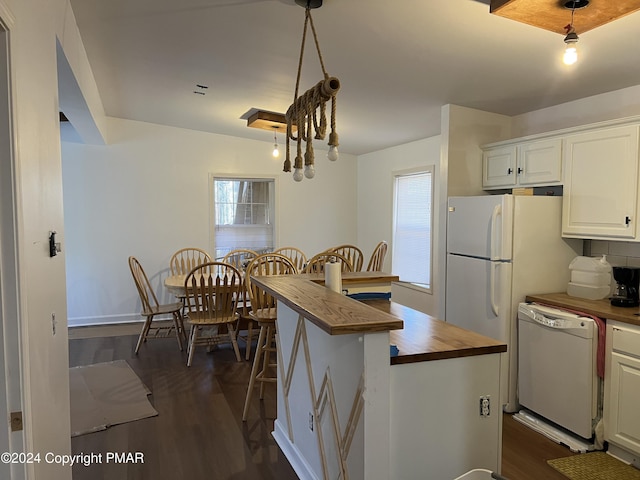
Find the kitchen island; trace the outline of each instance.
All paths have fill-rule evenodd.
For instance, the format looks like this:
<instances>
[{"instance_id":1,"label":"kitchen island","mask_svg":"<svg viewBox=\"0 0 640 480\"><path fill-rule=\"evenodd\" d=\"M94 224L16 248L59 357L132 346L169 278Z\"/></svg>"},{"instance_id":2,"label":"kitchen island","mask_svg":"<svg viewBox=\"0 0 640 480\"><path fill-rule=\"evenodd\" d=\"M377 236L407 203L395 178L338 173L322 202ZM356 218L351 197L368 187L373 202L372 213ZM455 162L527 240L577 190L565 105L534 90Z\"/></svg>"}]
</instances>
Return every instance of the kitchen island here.
<instances>
[{"instance_id":1,"label":"kitchen island","mask_svg":"<svg viewBox=\"0 0 640 480\"><path fill-rule=\"evenodd\" d=\"M485 468L496 472L500 470L502 417L500 372L501 358L507 348L505 344L446 323L388 300L358 301L325 288L321 280L300 276L255 277L255 281L278 299L278 349L277 414L273 436L301 479L452 479L474 468ZM398 356L390 356L390 345L398 346Z\"/></svg>"}]
</instances>

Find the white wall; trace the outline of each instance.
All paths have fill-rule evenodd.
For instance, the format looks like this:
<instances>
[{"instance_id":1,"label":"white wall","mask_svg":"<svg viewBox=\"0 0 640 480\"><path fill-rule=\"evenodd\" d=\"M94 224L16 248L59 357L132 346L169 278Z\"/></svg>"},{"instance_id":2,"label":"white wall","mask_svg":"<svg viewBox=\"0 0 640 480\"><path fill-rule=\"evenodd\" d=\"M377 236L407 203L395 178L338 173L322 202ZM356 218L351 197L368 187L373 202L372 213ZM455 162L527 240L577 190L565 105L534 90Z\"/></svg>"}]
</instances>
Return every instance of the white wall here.
<instances>
[{"instance_id":1,"label":"white wall","mask_svg":"<svg viewBox=\"0 0 640 480\"><path fill-rule=\"evenodd\" d=\"M391 272L392 250L393 188L393 178L394 172L425 166L435 166L434 201L437 202L437 187L439 175L440 149L440 136L433 137L359 156L358 163L357 189L358 193L357 210L358 244L363 251L367 260L379 241L386 240L389 244L389 249L385 260L384 271ZM394 300L429 314L434 314L433 292L428 293L423 290L407 289L394 284L392 296ZM434 271L433 285L436 292L441 283L436 271Z\"/></svg>"},{"instance_id":2,"label":"white wall","mask_svg":"<svg viewBox=\"0 0 640 480\"><path fill-rule=\"evenodd\" d=\"M294 245L311 255L340 243L356 243L356 158L342 153L337 162L328 161L324 152L316 148L316 178L295 183L290 175L282 172L282 161L271 158L272 143L250 140L108 117L110 145L94 146L63 142L63 166L69 323L75 325L139 320L140 305L127 263L130 254L139 259L163 301L174 301L162 286L171 255L180 248L192 246L210 250L209 174L250 175L269 175L276 178L278 246Z\"/></svg>"},{"instance_id":3,"label":"white wall","mask_svg":"<svg viewBox=\"0 0 640 480\"><path fill-rule=\"evenodd\" d=\"M581 99L523 114L512 118L512 137L519 137L610 120L620 119L640 115L640 85ZM593 241L591 247L591 255L608 254L611 265L622 266L640 266L640 245L628 242L608 241Z\"/></svg>"},{"instance_id":4,"label":"white wall","mask_svg":"<svg viewBox=\"0 0 640 480\"><path fill-rule=\"evenodd\" d=\"M438 228L434 231L436 249L433 256L434 268L438 273L440 285L434 300L436 307L432 315L442 319L446 318L445 304L446 294L445 288L446 278L446 247L448 196L466 196L487 194L482 189L482 154L480 146L485 143L509 138L511 130L511 117L454 105L444 105L441 114L441 150L439 187L437 191L438 204L434 216Z\"/></svg>"},{"instance_id":5,"label":"white wall","mask_svg":"<svg viewBox=\"0 0 640 480\"><path fill-rule=\"evenodd\" d=\"M640 85L585 98L512 117L512 138L514 138L566 128L604 121L640 115Z\"/></svg>"},{"instance_id":6,"label":"white wall","mask_svg":"<svg viewBox=\"0 0 640 480\"><path fill-rule=\"evenodd\" d=\"M12 70L15 146L16 208L18 243L19 287L23 404L25 450L30 452L70 454L70 436L65 271L65 235L63 221L62 175L58 118L58 94L56 44L58 40L64 50L70 52L69 67L77 73L79 86L88 93L86 104L92 108L99 104L94 83L68 0L3 0L1 9L4 22L10 20L10 61ZM42 462L25 467L30 478L53 480L71 478L71 468ZM49 258L48 237L51 230L57 231L64 250L59 256ZM96 121L100 121L102 111L98 107L94 113ZM55 331L52 324L54 313L56 321Z\"/></svg>"}]
</instances>

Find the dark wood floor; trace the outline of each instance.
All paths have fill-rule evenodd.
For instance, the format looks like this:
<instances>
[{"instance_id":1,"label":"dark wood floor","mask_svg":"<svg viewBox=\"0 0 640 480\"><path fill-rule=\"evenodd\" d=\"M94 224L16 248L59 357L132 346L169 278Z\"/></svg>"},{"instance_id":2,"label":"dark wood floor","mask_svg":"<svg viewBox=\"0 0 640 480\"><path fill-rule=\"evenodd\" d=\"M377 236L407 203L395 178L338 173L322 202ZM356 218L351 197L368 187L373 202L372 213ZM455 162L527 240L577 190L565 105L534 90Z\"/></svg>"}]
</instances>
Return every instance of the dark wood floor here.
<instances>
[{"instance_id":1,"label":"dark wood floor","mask_svg":"<svg viewBox=\"0 0 640 480\"><path fill-rule=\"evenodd\" d=\"M196 351L192 367L185 367L186 355L179 352L175 340L169 339L152 340L143 345L138 356L133 355L136 336L115 336L69 340L70 366L84 365L121 359L125 359L153 393L149 398L158 412L158 416L115 426L100 432L72 438L73 453L103 453L103 459L107 452L143 452L145 464L94 464L88 467L77 465L73 467L73 480L173 480L178 479L205 480L289 480L298 478L271 437L276 410L274 388L266 388L269 394L262 404L256 397L247 423L242 423L241 418L250 368L249 362L236 362L232 350L223 348L207 354L203 349ZM511 480L567 480L546 464L546 460L571 455L569 450L532 431L505 415L503 439L503 475Z\"/></svg>"}]
</instances>

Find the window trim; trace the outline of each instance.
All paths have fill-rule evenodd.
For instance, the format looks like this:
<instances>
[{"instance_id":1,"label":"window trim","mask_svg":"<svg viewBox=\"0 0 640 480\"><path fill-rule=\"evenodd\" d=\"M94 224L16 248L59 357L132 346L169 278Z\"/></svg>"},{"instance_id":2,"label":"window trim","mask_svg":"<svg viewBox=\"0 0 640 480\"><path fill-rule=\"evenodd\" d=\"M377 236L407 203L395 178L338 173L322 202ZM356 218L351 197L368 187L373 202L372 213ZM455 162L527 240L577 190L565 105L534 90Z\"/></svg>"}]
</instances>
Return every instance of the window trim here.
<instances>
[{"instance_id":1,"label":"window trim","mask_svg":"<svg viewBox=\"0 0 640 480\"><path fill-rule=\"evenodd\" d=\"M392 222L391 226L392 238L392 243L395 239L396 211L396 183L398 177L429 173L431 176L431 206L430 229L430 243L429 247L430 251L429 277L430 283L428 287L421 283L403 281L401 280L396 283L408 286L414 289L432 294L434 290L433 285L434 258L433 256L434 250L435 234L433 229L435 213L434 197L435 195L435 165L424 165L407 169L397 170L392 171L392 176L391 180L392 184ZM393 272L393 244L391 246L391 263Z\"/></svg>"},{"instance_id":2,"label":"window trim","mask_svg":"<svg viewBox=\"0 0 640 480\"><path fill-rule=\"evenodd\" d=\"M279 176L262 174L252 175L228 173L211 173L210 171L208 180L209 196L208 194L209 202L208 214L209 216L209 250L212 254L216 251L215 246L215 189L214 180L238 180L247 181L251 180L260 181L273 181L274 189L274 216L275 226L273 234L274 236L274 246L279 245L280 218L279 211Z\"/></svg>"}]
</instances>

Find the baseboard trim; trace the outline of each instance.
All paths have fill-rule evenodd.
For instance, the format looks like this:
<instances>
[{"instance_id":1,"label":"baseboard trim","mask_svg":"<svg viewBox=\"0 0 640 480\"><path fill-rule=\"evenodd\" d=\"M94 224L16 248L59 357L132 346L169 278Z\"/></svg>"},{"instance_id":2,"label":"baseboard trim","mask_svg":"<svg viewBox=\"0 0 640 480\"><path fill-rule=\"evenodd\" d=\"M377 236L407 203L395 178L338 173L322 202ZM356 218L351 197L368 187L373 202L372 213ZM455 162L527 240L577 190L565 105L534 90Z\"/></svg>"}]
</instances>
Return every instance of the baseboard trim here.
<instances>
[{"instance_id":1,"label":"baseboard trim","mask_svg":"<svg viewBox=\"0 0 640 480\"><path fill-rule=\"evenodd\" d=\"M129 313L125 314L108 315L92 316L86 316L68 317L67 321L69 327L79 327L101 325L136 323L143 321L140 313Z\"/></svg>"},{"instance_id":2,"label":"baseboard trim","mask_svg":"<svg viewBox=\"0 0 640 480\"><path fill-rule=\"evenodd\" d=\"M116 324L116 323L101 325L73 326L68 328L68 338L71 339L92 338L101 337L124 336L129 335L139 335L142 327L142 321L137 322L121 323Z\"/></svg>"},{"instance_id":3,"label":"baseboard trim","mask_svg":"<svg viewBox=\"0 0 640 480\"><path fill-rule=\"evenodd\" d=\"M308 463L300 453L295 444L291 443L282 423L276 419L274 423L274 429L272 435L281 450L291 465L297 476L302 480L319 480L319 477L316 476Z\"/></svg>"}]
</instances>

